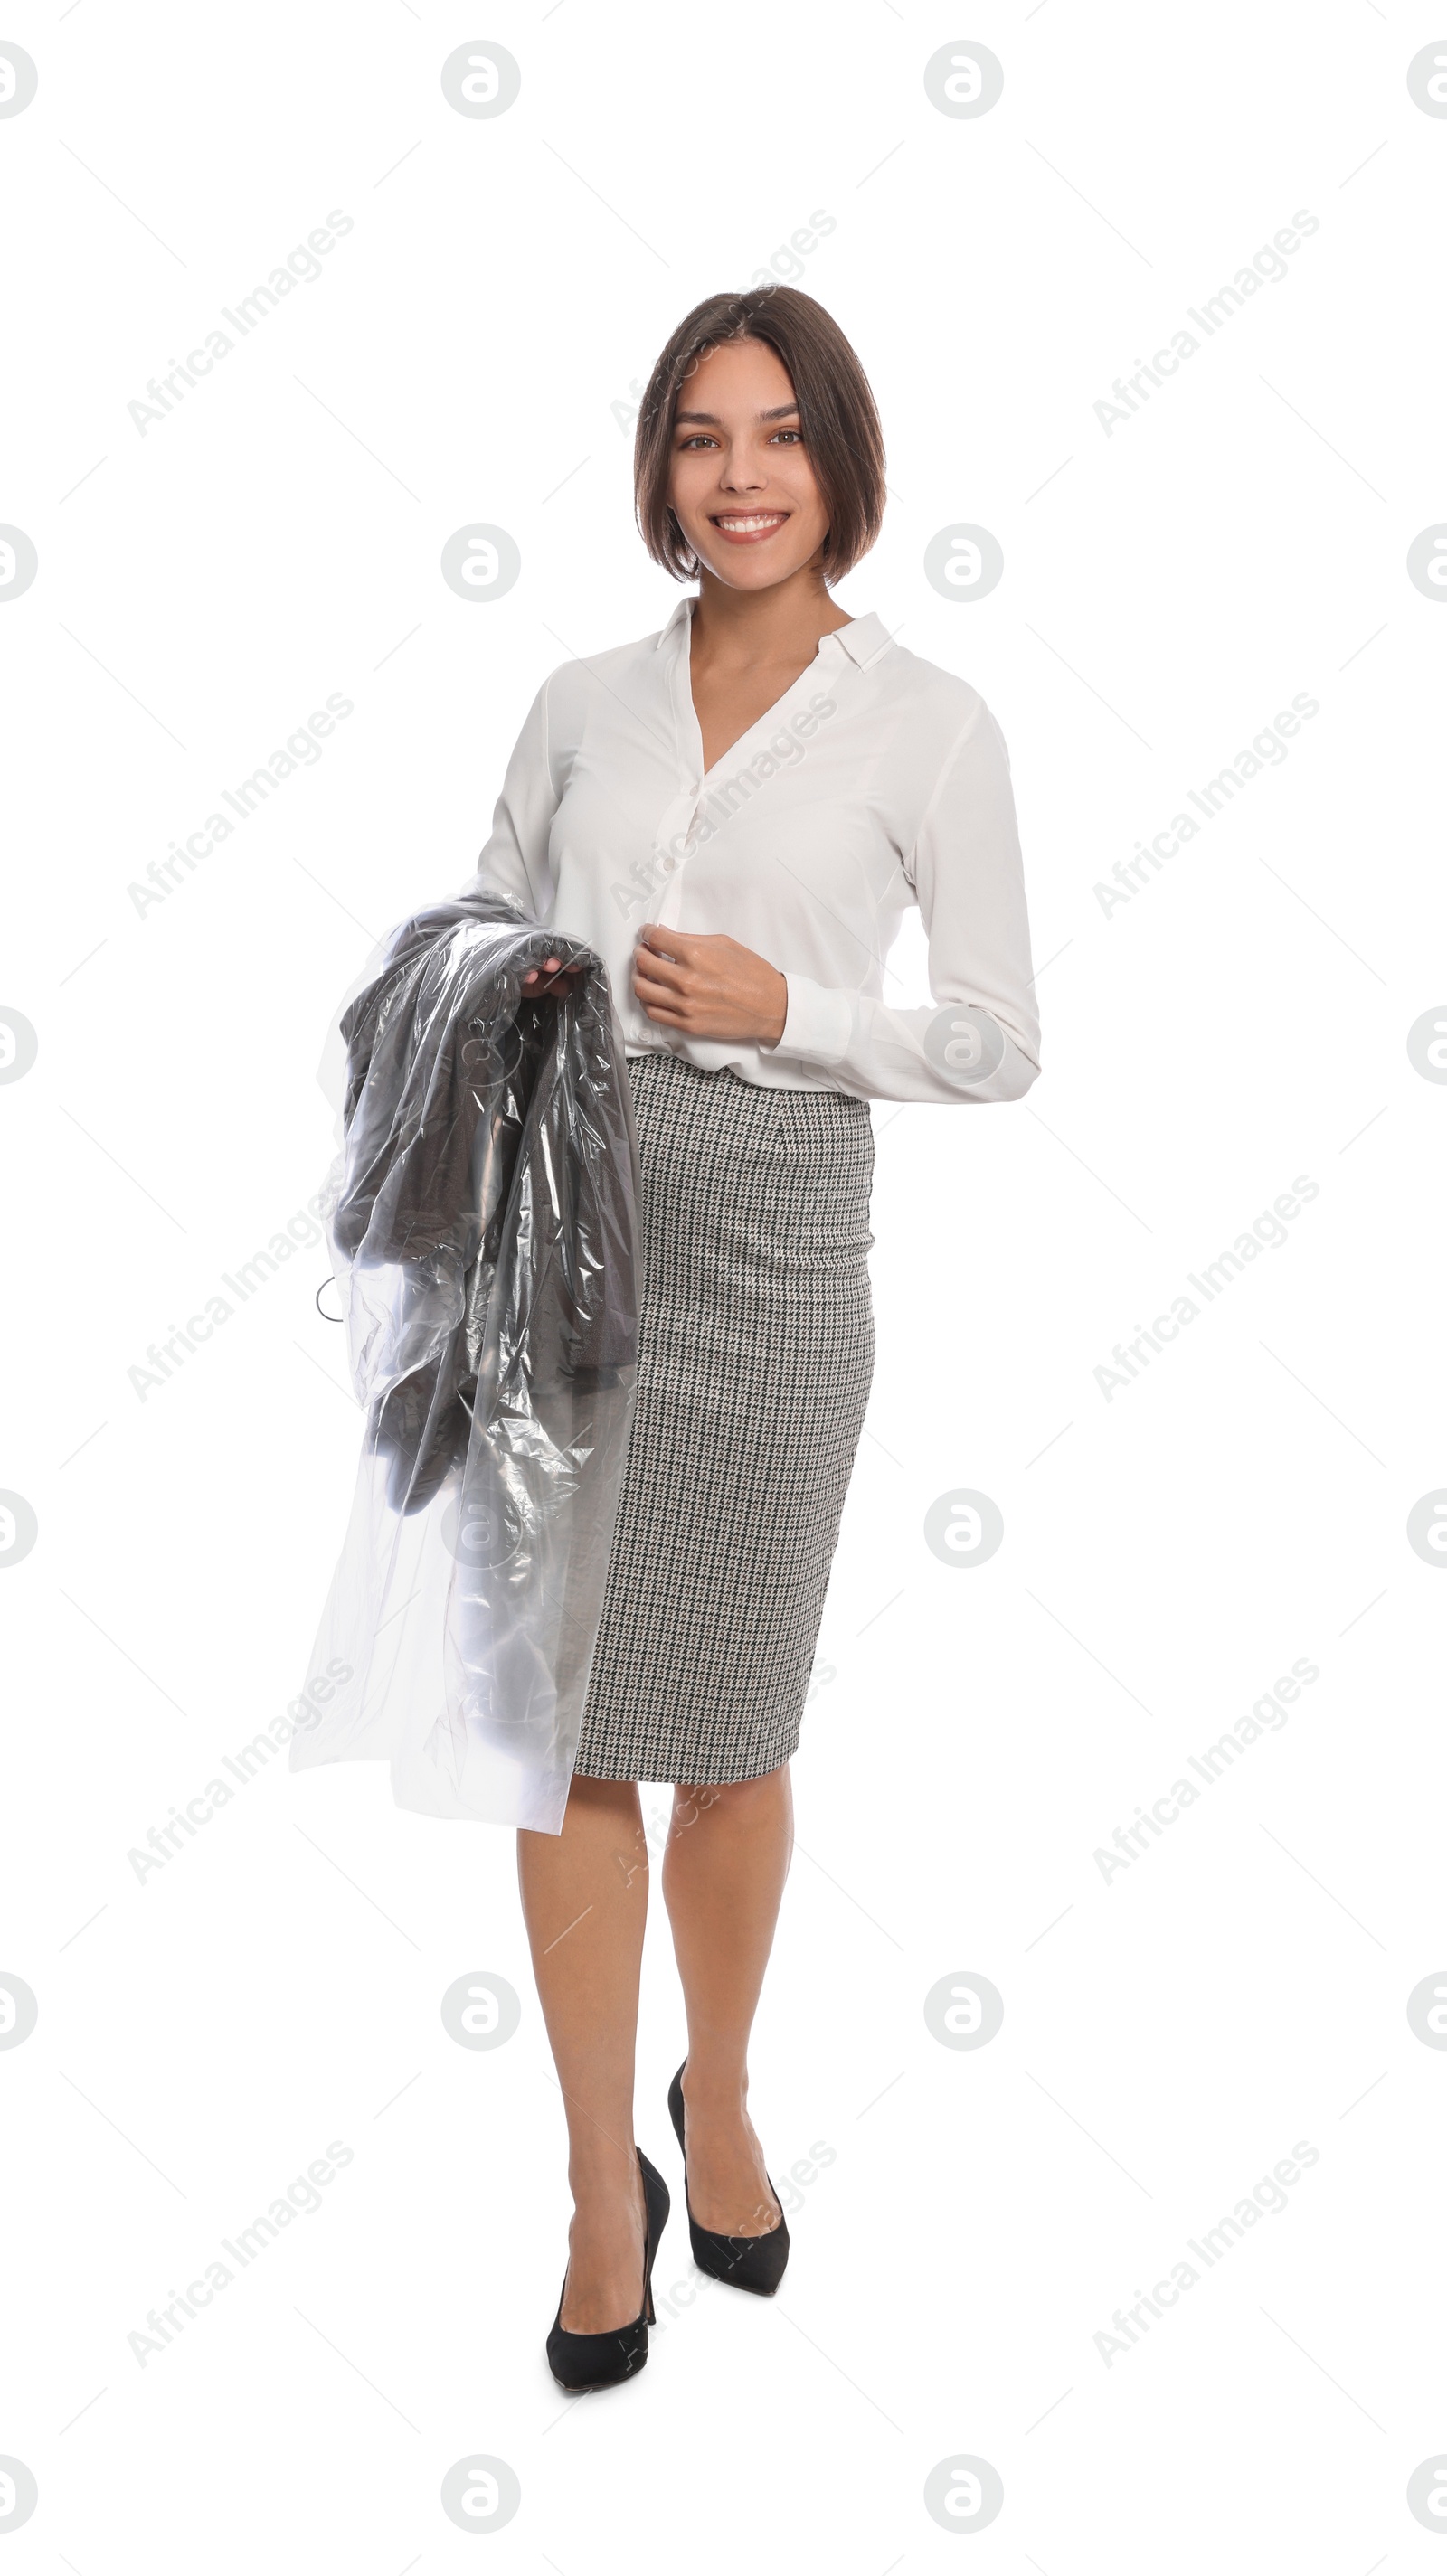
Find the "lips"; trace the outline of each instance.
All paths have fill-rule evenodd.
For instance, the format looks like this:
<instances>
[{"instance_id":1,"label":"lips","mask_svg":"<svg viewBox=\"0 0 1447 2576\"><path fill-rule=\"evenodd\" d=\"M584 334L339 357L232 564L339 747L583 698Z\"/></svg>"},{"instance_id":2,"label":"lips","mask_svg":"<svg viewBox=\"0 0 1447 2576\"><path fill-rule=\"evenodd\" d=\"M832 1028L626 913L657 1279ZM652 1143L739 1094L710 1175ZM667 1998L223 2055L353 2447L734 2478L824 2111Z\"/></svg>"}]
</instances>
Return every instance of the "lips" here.
<instances>
[{"instance_id":1,"label":"lips","mask_svg":"<svg viewBox=\"0 0 1447 2576\"><path fill-rule=\"evenodd\" d=\"M756 512L732 512L713 515L712 524L727 541L734 544L756 544L770 538L786 524L791 513L784 511L760 511Z\"/></svg>"}]
</instances>

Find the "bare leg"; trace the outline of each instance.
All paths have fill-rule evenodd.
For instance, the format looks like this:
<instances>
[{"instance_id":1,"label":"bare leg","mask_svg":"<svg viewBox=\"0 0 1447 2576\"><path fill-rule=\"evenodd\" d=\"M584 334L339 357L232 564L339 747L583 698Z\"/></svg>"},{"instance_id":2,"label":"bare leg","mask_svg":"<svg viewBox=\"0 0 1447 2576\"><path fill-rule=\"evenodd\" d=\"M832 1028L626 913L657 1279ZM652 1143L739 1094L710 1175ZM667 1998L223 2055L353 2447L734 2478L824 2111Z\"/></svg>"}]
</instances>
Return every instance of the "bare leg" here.
<instances>
[{"instance_id":1,"label":"bare leg","mask_svg":"<svg viewBox=\"0 0 1447 2576\"><path fill-rule=\"evenodd\" d=\"M634 2067L640 1968L648 1890L648 1859L636 1783L574 1777L561 1835L519 1831L519 1882L539 1995L565 2105L569 2139L569 2178L574 2200L562 2325L573 2332L605 2332L633 2321L642 2306L644 2201L633 2136Z\"/></svg>"},{"instance_id":2,"label":"bare leg","mask_svg":"<svg viewBox=\"0 0 1447 2576\"><path fill-rule=\"evenodd\" d=\"M683 2081L690 2199L695 2220L713 2232L737 2235L767 2234L782 2214L768 2186L763 2152L747 2114L747 2045L768 1959L792 1848L792 1798L786 1764L758 1779L721 1786L677 1789L661 1877L687 2009L688 2055Z\"/></svg>"}]
</instances>

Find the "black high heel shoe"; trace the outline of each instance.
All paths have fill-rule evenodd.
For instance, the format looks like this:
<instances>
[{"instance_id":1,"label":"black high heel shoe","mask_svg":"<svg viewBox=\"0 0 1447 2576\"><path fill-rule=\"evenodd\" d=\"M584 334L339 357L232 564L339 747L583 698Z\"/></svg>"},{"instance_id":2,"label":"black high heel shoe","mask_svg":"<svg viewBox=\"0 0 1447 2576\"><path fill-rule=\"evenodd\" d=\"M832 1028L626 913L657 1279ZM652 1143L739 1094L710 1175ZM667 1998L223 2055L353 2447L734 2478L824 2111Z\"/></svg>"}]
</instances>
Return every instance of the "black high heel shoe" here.
<instances>
[{"instance_id":1,"label":"black high heel shoe","mask_svg":"<svg viewBox=\"0 0 1447 2576\"><path fill-rule=\"evenodd\" d=\"M709 2231L697 2223L688 2207L691 2248L697 2268L721 2282L764 2296L774 2295L788 2262L790 2242L781 2204L780 2220L773 2230L761 2236L736 2237ZM669 2109L685 2163L685 2195L687 2207L687 2173L685 2139L685 2114L681 2080L687 2060L673 2078L668 2097ZM768 2187L779 2197L770 2178Z\"/></svg>"},{"instance_id":2,"label":"black high heel shoe","mask_svg":"<svg viewBox=\"0 0 1447 2576\"><path fill-rule=\"evenodd\" d=\"M561 2386L575 2393L594 2391L620 2383L641 2370L648 2360L648 2326L656 2321L651 2281L658 2244L671 2207L667 2185L640 2150L635 2149L644 2185L646 2222L644 2258L643 2307L638 2317L622 2328L601 2333L576 2333L562 2328L560 2321L566 2275L554 2324L547 2338L546 2354L552 2373Z\"/></svg>"}]
</instances>

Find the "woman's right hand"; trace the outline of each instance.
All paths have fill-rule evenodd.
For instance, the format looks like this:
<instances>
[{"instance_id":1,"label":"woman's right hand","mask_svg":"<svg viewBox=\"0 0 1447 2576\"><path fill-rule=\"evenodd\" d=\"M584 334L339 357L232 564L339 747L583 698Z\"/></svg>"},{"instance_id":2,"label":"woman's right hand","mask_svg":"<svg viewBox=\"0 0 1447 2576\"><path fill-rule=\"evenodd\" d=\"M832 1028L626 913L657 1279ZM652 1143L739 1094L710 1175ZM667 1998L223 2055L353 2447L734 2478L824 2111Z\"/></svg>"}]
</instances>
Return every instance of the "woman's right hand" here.
<instances>
[{"instance_id":1,"label":"woman's right hand","mask_svg":"<svg viewBox=\"0 0 1447 2576\"><path fill-rule=\"evenodd\" d=\"M564 966L560 958L553 956L544 960L542 968L529 970L522 979L522 989L527 998L541 998L548 995L562 995L568 993L584 970L578 966Z\"/></svg>"}]
</instances>

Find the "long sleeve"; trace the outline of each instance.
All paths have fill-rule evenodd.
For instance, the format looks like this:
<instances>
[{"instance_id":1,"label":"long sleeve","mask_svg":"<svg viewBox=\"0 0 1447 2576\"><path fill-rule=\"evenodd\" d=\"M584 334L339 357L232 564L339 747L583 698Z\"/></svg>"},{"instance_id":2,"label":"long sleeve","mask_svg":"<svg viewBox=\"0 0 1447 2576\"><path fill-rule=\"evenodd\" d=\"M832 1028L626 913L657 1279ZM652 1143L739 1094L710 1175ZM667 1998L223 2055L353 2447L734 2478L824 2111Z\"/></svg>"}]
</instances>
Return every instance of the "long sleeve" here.
<instances>
[{"instance_id":1,"label":"long sleeve","mask_svg":"<svg viewBox=\"0 0 1447 2576\"><path fill-rule=\"evenodd\" d=\"M985 1105L1023 1097L1039 1072L1039 1038L1021 857L1006 745L984 700L976 698L948 751L905 865L927 936L932 1007L905 1009L789 973L787 1024L773 1056L792 1056L865 1096L915 1102Z\"/></svg>"},{"instance_id":2,"label":"long sleeve","mask_svg":"<svg viewBox=\"0 0 1447 2576\"><path fill-rule=\"evenodd\" d=\"M549 681L539 690L511 754L494 814L491 834L479 857L471 887L504 895L545 926L551 926L557 891L549 856L549 831L565 782L554 758L549 729Z\"/></svg>"}]
</instances>

